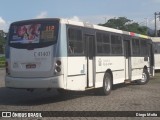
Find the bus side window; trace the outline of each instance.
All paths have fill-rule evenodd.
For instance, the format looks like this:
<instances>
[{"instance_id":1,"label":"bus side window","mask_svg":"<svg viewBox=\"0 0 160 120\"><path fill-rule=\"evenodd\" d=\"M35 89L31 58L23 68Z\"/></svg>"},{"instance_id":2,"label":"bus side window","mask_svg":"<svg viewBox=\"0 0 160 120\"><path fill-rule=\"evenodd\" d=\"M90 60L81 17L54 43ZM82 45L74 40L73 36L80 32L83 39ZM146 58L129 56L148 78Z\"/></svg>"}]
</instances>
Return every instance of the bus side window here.
<instances>
[{"instance_id":1,"label":"bus side window","mask_svg":"<svg viewBox=\"0 0 160 120\"><path fill-rule=\"evenodd\" d=\"M147 57L148 55L147 41L148 40L142 39L140 39L140 45L141 51L140 49L141 55L142 56Z\"/></svg>"},{"instance_id":2,"label":"bus side window","mask_svg":"<svg viewBox=\"0 0 160 120\"><path fill-rule=\"evenodd\" d=\"M135 56L140 56L140 46L139 39L132 38L132 54Z\"/></svg>"},{"instance_id":3,"label":"bus side window","mask_svg":"<svg viewBox=\"0 0 160 120\"><path fill-rule=\"evenodd\" d=\"M69 53L74 54L74 46L73 42L69 42Z\"/></svg>"},{"instance_id":4,"label":"bus side window","mask_svg":"<svg viewBox=\"0 0 160 120\"><path fill-rule=\"evenodd\" d=\"M84 43L82 37L82 30L78 28L69 28L68 31L68 54L73 56L74 55L80 55L84 54Z\"/></svg>"},{"instance_id":5,"label":"bus side window","mask_svg":"<svg viewBox=\"0 0 160 120\"><path fill-rule=\"evenodd\" d=\"M115 35L111 35L111 51L112 55L122 55L123 54L122 47L122 41L121 36Z\"/></svg>"},{"instance_id":6,"label":"bus side window","mask_svg":"<svg viewBox=\"0 0 160 120\"><path fill-rule=\"evenodd\" d=\"M97 54L110 55L110 35L111 34L102 32L98 32L96 33L96 37L97 47L96 45L97 49Z\"/></svg>"}]
</instances>

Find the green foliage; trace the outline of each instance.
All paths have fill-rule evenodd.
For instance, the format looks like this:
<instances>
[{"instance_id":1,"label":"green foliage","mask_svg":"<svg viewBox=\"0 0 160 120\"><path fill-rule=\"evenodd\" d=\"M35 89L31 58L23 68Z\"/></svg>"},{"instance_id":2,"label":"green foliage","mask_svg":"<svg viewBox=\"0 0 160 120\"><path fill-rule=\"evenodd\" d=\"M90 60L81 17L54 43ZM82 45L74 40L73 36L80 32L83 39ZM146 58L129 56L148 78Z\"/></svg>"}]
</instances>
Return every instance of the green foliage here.
<instances>
[{"instance_id":1,"label":"green foliage","mask_svg":"<svg viewBox=\"0 0 160 120\"><path fill-rule=\"evenodd\" d=\"M4 45L5 43L5 38L1 36L0 37L0 45Z\"/></svg>"},{"instance_id":2,"label":"green foliage","mask_svg":"<svg viewBox=\"0 0 160 120\"><path fill-rule=\"evenodd\" d=\"M0 68L3 67L5 67L5 57L3 56L4 57L0 57Z\"/></svg>"},{"instance_id":3,"label":"green foliage","mask_svg":"<svg viewBox=\"0 0 160 120\"><path fill-rule=\"evenodd\" d=\"M133 20L128 19L125 17L120 17L116 19L116 18L109 19L107 22L103 24L99 24L99 25L113 28L122 30L127 31L133 32L141 34L147 35L147 30L148 28L144 26L140 26L138 23L131 21Z\"/></svg>"},{"instance_id":4,"label":"green foliage","mask_svg":"<svg viewBox=\"0 0 160 120\"><path fill-rule=\"evenodd\" d=\"M5 61L5 56L1 56L3 57L0 57L0 61Z\"/></svg>"},{"instance_id":5,"label":"green foliage","mask_svg":"<svg viewBox=\"0 0 160 120\"><path fill-rule=\"evenodd\" d=\"M4 52L4 48L6 41L4 37L0 36L0 54L3 54Z\"/></svg>"}]
</instances>

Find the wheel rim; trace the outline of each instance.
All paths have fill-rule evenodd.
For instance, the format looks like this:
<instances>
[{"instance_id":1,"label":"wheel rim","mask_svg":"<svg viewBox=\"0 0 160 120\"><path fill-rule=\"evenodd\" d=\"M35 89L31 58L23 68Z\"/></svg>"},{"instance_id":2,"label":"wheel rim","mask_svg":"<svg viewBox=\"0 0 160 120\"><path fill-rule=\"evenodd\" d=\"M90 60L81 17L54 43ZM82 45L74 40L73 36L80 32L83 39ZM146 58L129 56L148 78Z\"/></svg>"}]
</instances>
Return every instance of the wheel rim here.
<instances>
[{"instance_id":1,"label":"wheel rim","mask_svg":"<svg viewBox=\"0 0 160 120\"><path fill-rule=\"evenodd\" d=\"M147 76L144 72L142 75L141 83L142 81L143 83L146 82L147 78Z\"/></svg>"},{"instance_id":2,"label":"wheel rim","mask_svg":"<svg viewBox=\"0 0 160 120\"><path fill-rule=\"evenodd\" d=\"M111 83L109 78L106 77L105 82L105 87L106 91L109 91L111 87L111 84L109 83Z\"/></svg>"}]
</instances>

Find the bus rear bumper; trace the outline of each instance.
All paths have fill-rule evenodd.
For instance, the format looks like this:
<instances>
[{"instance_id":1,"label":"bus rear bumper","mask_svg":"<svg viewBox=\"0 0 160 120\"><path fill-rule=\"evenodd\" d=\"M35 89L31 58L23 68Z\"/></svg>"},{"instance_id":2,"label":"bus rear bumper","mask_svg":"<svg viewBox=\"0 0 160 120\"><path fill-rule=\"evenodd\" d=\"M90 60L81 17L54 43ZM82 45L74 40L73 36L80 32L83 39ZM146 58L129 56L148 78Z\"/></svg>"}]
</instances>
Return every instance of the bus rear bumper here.
<instances>
[{"instance_id":1,"label":"bus rear bumper","mask_svg":"<svg viewBox=\"0 0 160 120\"><path fill-rule=\"evenodd\" d=\"M61 75L59 76L52 77L46 78L19 78L6 76L5 79L5 85L6 87L15 88L64 88L63 75Z\"/></svg>"}]
</instances>

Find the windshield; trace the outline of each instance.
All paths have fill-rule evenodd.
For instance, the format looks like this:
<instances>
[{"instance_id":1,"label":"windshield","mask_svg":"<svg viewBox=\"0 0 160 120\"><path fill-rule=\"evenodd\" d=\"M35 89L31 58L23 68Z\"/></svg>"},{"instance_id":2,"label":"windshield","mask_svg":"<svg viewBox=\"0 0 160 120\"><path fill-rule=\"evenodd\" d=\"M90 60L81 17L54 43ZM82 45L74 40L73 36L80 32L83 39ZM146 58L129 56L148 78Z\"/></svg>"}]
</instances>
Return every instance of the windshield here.
<instances>
[{"instance_id":1,"label":"windshield","mask_svg":"<svg viewBox=\"0 0 160 120\"><path fill-rule=\"evenodd\" d=\"M39 47L48 46L56 43L58 36L58 32L59 26L58 21L49 21L43 20L45 21L33 20L35 21L17 22L12 24L10 28L9 34L9 45L13 47L20 48L24 48L28 46L26 45L31 45L35 47L35 48Z\"/></svg>"}]
</instances>

